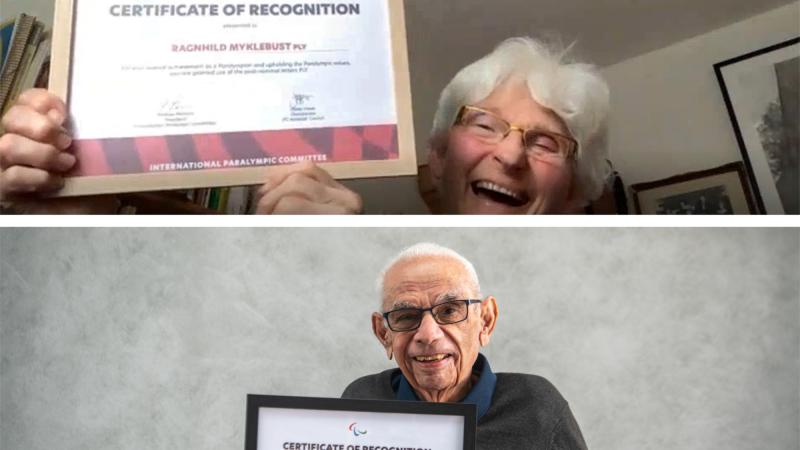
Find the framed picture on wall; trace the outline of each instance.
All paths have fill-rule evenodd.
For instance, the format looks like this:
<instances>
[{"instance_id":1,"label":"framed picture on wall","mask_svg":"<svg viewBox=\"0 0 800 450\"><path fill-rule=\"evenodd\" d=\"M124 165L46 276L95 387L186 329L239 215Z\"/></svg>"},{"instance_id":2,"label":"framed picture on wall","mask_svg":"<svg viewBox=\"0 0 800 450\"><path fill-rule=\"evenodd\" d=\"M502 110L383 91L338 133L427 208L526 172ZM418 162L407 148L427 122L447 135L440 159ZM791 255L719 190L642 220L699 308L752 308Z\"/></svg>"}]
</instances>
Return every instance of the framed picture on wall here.
<instances>
[{"instance_id":1,"label":"framed picture on wall","mask_svg":"<svg viewBox=\"0 0 800 450\"><path fill-rule=\"evenodd\" d=\"M757 212L754 205L747 181L744 165L741 161L712 169L684 174L661 180L633 185L631 189L633 193L636 214L681 215L712 215L753 214Z\"/></svg>"},{"instance_id":2,"label":"framed picture on wall","mask_svg":"<svg viewBox=\"0 0 800 450\"><path fill-rule=\"evenodd\" d=\"M139 3L121 4L78 0L56 0L50 90L67 102L77 164L59 195L68 196L262 184L267 167L313 161L339 179L417 174L403 0L353 0L347 3L311 3L295 0L269 4L252 0L236 3L214 0L201 4Z\"/></svg>"},{"instance_id":3,"label":"framed picture on wall","mask_svg":"<svg viewBox=\"0 0 800 450\"><path fill-rule=\"evenodd\" d=\"M716 64L715 70L732 124L754 192L759 211L768 214L800 214L800 115L798 111L800 104L800 38L796 38Z\"/></svg>"}]
</instances>

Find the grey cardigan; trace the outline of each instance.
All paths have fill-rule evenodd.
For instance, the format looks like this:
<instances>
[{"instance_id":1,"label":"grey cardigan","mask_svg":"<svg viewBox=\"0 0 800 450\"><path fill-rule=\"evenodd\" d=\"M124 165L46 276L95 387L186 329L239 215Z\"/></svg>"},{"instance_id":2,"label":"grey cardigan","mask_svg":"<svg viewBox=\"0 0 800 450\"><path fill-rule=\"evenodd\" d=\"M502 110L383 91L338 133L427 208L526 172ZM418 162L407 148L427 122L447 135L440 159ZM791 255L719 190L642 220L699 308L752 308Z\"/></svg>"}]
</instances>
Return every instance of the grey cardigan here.
<instances>
[{"instance_id":1,"label":"grey cardigan","mask_svg":"<svg viewBox=\"0 0 800 450\"><path fill-rule=\"evenodd\" d=\"M550 382L540 376L511 373L497 373L497 382L491 406L484 416L479 419L477 430L477 450L586 450L586 445L568 404ZM400 369L393 369L360 378L349 384L341 398L395 400L396 395L391 386L392 375Z\"/></svg>"}]
</instances>

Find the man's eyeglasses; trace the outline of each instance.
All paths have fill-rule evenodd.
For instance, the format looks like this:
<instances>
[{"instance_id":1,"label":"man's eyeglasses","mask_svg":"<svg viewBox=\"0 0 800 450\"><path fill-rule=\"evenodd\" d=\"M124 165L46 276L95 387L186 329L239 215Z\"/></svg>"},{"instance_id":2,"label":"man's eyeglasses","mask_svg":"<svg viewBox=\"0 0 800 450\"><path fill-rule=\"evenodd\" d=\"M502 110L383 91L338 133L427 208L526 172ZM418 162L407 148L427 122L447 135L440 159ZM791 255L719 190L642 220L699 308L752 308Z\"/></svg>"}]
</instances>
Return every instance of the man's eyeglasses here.
<instances>
[{"instance_id":1,"label":"man's eyeglasses","mask_svg":"<svg viewBox=\"0 0 800 450\"><path fill-rule=\"evenodd\" d=\"M468 299L463 300L455 300L441 303L429 308L400 308L382 314L389 327L392 331L399 332L412 331L417 329L420 325L425 312L430 311L432 316L437 323L443 325L452 324L464 321L468 318L469 309L469 305L482 302L482 300Z\"/></svg>"},{"instance_id":2,"label":"man's eyeglasses","mask_svg":"<svg viewBox=\"0 0 800 450\"><path fill-rule=\"evenodd\" d=\"M574 138L549 131L534 129L527 129L511 124L492 112L476 107L467 105L460 109L453 126L462 126L472 135L489 144L498 144L508 137L513 130L521 133L523 146L533 156L547 160L560 161L573 159L578 149L578 143Z\"/></svg>"}]
</instances>

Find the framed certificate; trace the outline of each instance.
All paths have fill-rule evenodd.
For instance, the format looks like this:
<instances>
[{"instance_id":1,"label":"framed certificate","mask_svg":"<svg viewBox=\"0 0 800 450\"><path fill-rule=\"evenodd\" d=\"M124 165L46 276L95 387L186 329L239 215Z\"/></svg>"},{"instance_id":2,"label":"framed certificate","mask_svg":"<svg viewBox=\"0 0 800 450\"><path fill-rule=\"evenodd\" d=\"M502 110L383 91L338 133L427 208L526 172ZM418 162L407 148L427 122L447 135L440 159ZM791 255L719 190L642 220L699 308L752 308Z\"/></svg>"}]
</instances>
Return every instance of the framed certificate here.
<instances>
[{"instance_id":1,"label":"framed certificate","mask_svg":"<svg viewBox=\"0 0 800 450\"><path fill-rule=\"evenodd\" d=\"M200 3L139 1L120 3L97 0L56 0L50 90L67 102L78 164L60 195L66 196L204 187L260 184L269 166L315 161L337 178L352 178L416 174L405 22L402 0L349 0L342 2L311 2L298 0L229 2L210 0Z\"/></svg>"},{"instance_id":2,"label":"framed certificate","mask_svg":"<svg viewBox=\"0 0 800 450\"><path fill-rule=\"evenodd\" d=\"M246 427L245 450L287 449L306 450L362 450L377 449L474 450L476 437L476 405L463 404L290 397L248 395Z\"/></svg>"}]
</instances>

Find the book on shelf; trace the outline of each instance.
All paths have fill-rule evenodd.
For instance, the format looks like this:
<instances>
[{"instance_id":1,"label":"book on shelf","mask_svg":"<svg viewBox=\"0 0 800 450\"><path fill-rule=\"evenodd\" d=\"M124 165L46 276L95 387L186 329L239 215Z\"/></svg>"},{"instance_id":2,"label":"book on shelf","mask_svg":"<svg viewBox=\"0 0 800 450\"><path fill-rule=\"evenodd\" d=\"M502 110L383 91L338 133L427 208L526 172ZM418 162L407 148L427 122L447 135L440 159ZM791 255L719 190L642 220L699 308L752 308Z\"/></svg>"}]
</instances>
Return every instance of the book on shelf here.
<instances>
[{"instance_id":1,"label":"book on shelf","mask_svg":"<svg viewBox=\"0 0 800 450\"><path fill-rule=\"evenodd\" d=\"M187 202L219 214L234 215L240 215L247 214L251 208L252 197L251 188L246 186L240 187L208 188L202 188L184 191L181 191Z\"/></svg>"},{"instance_id":2,"label":"book on shelf","mask_svg":"<svg viewBox=\"0 0 800 450\"><path fill-rule=\"evenodd\" d=\"M26 88L23 84L29 77L30 72L33 70L32 63L35 56L43 39L44 31L44 25L37 21L34 24L20 63L19 68L10 88L8 96L8 100L4 106L3 114L11 107L19 96Z\"/></svg>"},{"instance_id":3,"label":"book on shelf","mask_svg":"<svg viewBox=\"0 0 800 450\"><path fill-rule=\"evenodd\" d=\"M22 69L20 66L23 60L24 55L36 21L35 17L24 14L20 14L15 23L9 49L0 72L0 106L4 106L9 96L12 86L17 75Z\"/></svg>"},{"instance_id":4,"label":"book on shelf","mask_svg":"<svg viewBox=\"0 0 800 450\"><path fill-rule=\"evenodd\" d=\"M0 72L0 113L5 113L15 102L20 93L33 87L41 87L48 75L51 43L50 33L46 31L45 25L34 16L22 13L18 16L12 25L4 25L0 31L0 38L2 38L4 55Z\"/></svg>"},{"instance_id":5,"label":"book on shelf","mask_svg":"<svg viewBox=\"0 0 800 450\"><path fill-rule=\"evenodd\" d=\"M153 215L158 214L182 215L186 214L209 215L225 215L246 214L250 209L250 203L252 199L250 187L232 187L230 188L204 188L188 190L120 194L119 199L123 205L117 213L122 214Z\"/></svg>"},{"instance_id":6,"label":"book on shelf","mask_svg":"<svg viewBox=\"0 0 800 450\"><path fill-rule=\"evenodd\" d=\"M0 24L0 68L2 68L10 47L11 40L16 20L9 20Z\"/></svg>"},{"instance_id":7,"label":"book on shelf","mask_svg":"<svg viewBox=\"0 0 800 450\"><path fill-rule=\"evenodd\" d=\"M17 97L23 92L32 88L46 88L49 73L51 49L51 39L49 35L44 37L36 49L31 51L30 61L27 65L28 69L24 75L19 78L19 82L12 94L13 99Z\"/></svg>"}]
</instances>

